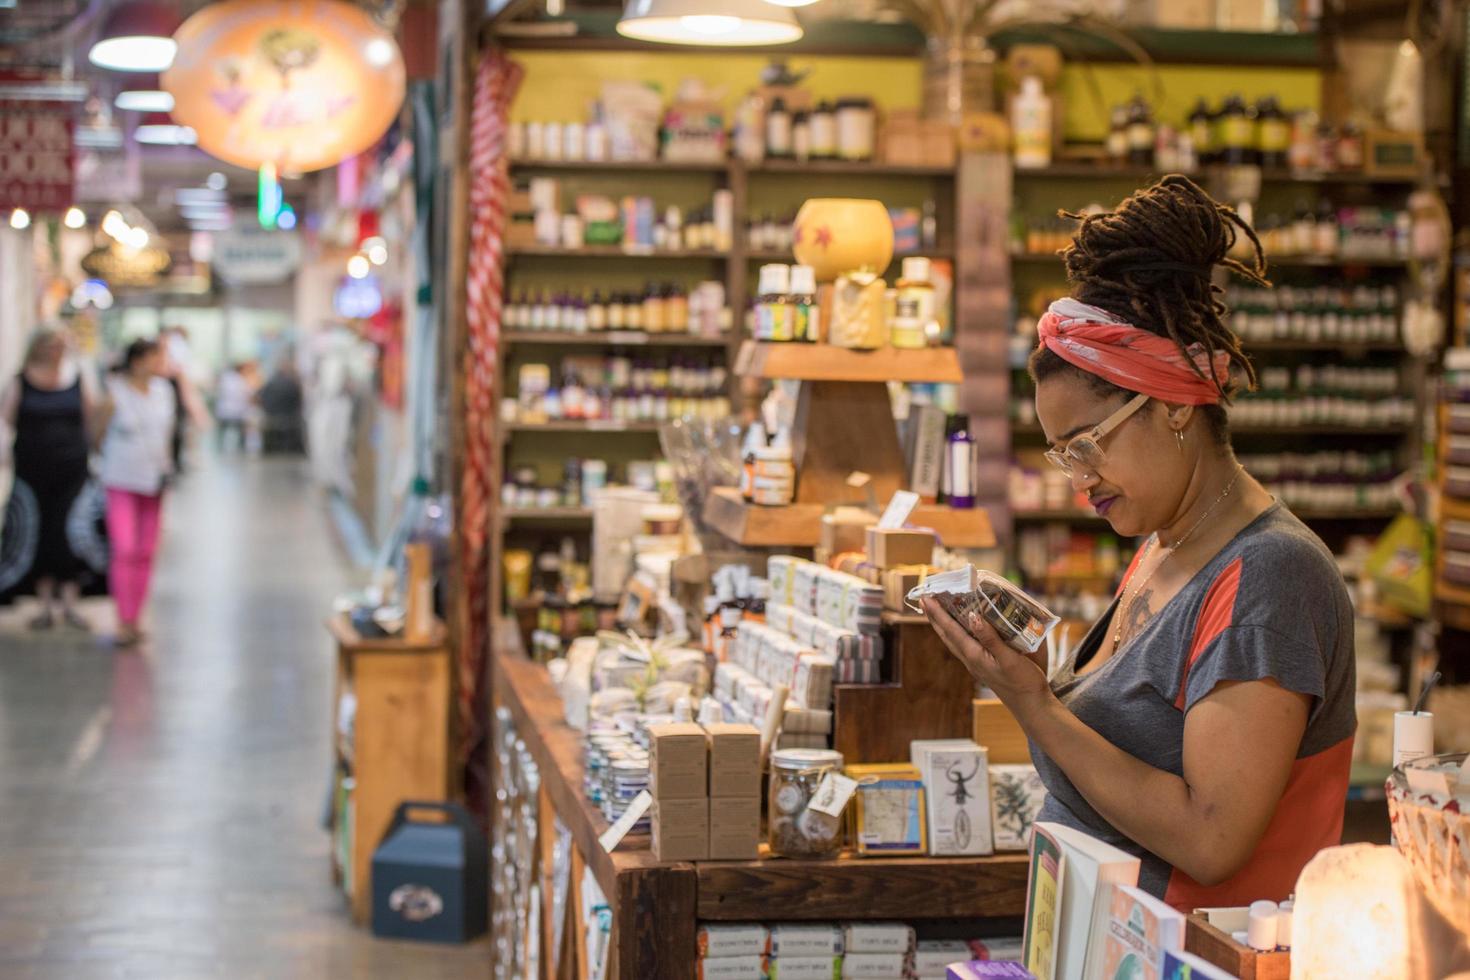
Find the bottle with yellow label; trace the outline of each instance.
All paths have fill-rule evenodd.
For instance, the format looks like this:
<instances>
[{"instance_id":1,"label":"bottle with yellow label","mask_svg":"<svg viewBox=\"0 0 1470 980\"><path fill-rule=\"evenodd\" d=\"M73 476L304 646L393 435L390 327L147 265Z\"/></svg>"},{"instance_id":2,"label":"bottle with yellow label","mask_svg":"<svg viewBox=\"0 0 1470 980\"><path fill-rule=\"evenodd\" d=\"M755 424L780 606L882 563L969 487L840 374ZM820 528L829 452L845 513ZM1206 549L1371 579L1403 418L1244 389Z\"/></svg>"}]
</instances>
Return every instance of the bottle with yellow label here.
<instances>
[{"instance_id":1,"label":"bottle with yellow label","mask_svg":"<svg viewBox=\"0 0 1470 980\"><path fill-rule=\"evenodd\" d=\"M927 346L926 325L936 318L936 292L931 280L930 259L923 257L905 257L902 266L902 276L897 284L896 306L891 331L891 344L896 348L918 349Z\"/></svg>"}]
</instances>

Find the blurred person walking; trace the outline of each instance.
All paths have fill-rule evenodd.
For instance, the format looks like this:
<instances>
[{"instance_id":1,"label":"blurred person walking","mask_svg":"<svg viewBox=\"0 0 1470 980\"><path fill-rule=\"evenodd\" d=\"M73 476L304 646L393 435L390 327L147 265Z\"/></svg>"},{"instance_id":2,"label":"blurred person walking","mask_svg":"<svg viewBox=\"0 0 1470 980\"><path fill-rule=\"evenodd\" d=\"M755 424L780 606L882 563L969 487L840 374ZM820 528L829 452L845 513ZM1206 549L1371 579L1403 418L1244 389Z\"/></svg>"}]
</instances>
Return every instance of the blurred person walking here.
<instances>
[{"instance_id":1,"label":"blurred person walking","mask_svg":"<svg viewBox=\"0 0 1470 980\"><path fill-rule=\"evenodd\" d=\"M275 372L256 395L263 414L263 453L301 454L305 450L303 404L303 389L292 357L282 356Z\"/></svg>"},{"instance_id":2,"label":"blurred person walking","mask_svg":"<svg viewBox=\"0 0 1470 980\"><path fill-rule=\"evenodd\" d=\"M143 636L138 625L147 594L160 527L162 499L167 482L173 474L173 438L176 427L175 392L165 375L167 368L164 351L156 340L138 339L129 346L108 385L108 421L102 445L101 479L107 496L107 527L111 544L110 585L120 625L114 642L123 647L135 645Z\"/></svg>"},{"instance_id":3,"label":"blurred person walking","mask_svg":"<svg viewBox=\"0 0 1470 980\"><path fill-rule=\"evenodd\" d=\"M8 451L14 467L12 526L7 529L15 547L0 550L0 592L33 589L43 608L30 623L31 629L44 630L57 625L56 605L59 601L62 624L86 632L91 626L77 609L82 583L90 573L87 563L75 553L68 535L68 520L89 478L89 449L97 432L90 426L99 419L100 404L94 381L73 357L66 332L47 326L32 335L21 371L0 396L0 414L15 439L0 444L0 462Z\"/></svg>"},{"instance_id":4,"label":"blurred person walking","mask_svg":"<svg viewBox=\"0 0 1470 980\"><path fill-rule=\"evenodd\" d=\"M206 430L212 423L212 419L200 396L194 377L194 363L186 329L181 326L168 326L159 333L158 342L163 356L161 374L172 389L174 404L174 423L170 446L174 475L181 474L185 468L185 453L188 447L191 429Z\"/></svg>"},{"instance_id":5,"label":"blurred person walking","mask_svg":"<svg viewBox=\"0 0 1470 980\"><path fill-rule=\"evenodd\" d=\"M243 365L230 364L221 373L216 384L214 407L218 452L224 452L228 435L232 431L236 433L241 451L247 449L246 427L254 396L251 386L243 372Z\"/></svg>"}]
</instances>

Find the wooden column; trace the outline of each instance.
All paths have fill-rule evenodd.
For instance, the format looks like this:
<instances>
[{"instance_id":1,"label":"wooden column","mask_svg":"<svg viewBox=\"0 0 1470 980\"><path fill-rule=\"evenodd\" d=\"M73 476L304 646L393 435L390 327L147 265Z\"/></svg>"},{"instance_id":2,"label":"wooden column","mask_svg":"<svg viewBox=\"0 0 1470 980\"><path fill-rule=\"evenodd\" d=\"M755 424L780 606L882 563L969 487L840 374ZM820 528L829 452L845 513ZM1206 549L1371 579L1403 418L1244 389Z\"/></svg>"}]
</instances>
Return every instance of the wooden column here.
<instances>
[{"instance_id":1,"label":"wooden column","mask_svg":"<svg viewBox=\"0 0 1470 980\"><path fill-rule=\"evenodd\" d=\"M998 536L1007 541L1012 537L1007 492L1011 447L1009 415L1010 383L1009 343L1012 282L1008 249L1008 223L1012 194L1011 159L1004 153L968 153L959 158L956 179L957 214L955 323L956 344L964 377L960 392L959 409L970 416L971 433L977 444L975 479L977 505L986 509Z\"/></svg>"}]
</instances>

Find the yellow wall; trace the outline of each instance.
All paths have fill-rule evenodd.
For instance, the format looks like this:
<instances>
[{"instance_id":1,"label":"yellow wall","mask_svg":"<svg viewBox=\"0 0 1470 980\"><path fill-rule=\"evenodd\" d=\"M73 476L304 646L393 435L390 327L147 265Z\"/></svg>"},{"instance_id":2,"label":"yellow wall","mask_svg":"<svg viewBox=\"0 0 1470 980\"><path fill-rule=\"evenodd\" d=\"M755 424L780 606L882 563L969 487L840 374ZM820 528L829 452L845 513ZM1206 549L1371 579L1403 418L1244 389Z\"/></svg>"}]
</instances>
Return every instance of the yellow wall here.
<instances>
[{"instance_id":1,"label":"yellow wall","mask_svg":"<svg viewBox=\"0 0 1470 980\"><path fill-rule=\"evenodd\" d=\"M1235 92L1251 99L1274 93L1288 109L1320 107L1320 72L1309 68L1202 67L1171 65L1153 67L1071 64L1064 69L1060 88L1067 138L1080 141L1100 141L1107 133L1109 107L1127 101L1140 90L1154 105L1159 121L1181 125L1198 96L1204 95L1212 105ZM670 97L683 79L694 76L722 92L727 107L759 83L759 73L772 60L766 55L720 53L598 52L519 51L513 56L527 71L511 115L515 121L575 121L584 119L604 79L652 82ZM868 95L885 109L919 107L922 96L922 62L915 57L794 57L788 62L794 71L812 70L804 84L816 97L829 99L844 95Z\"/></svg>"}]
</instances>

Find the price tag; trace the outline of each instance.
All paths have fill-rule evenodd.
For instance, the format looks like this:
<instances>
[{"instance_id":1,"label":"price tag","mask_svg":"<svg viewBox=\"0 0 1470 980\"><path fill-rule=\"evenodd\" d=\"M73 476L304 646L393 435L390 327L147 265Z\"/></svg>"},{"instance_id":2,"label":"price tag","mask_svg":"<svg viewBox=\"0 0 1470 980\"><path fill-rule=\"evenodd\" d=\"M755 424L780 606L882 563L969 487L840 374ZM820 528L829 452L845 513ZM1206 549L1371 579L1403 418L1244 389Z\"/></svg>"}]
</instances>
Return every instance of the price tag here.
<instances>
[{"instance_id":1,"label":"price tag","mask_svg":"<svg viewBox=\"0 0 1470 980\"><path fill-rule=\"evenodd\" d=\"M902 528L912 512L919 502L918 494L908 491L898 491L893 496L877 526L879 529L894 530Z\"/></svg>"},{"instance_id":2,"label":"price tag","mask_svg":"<svg viewBox=\"0 0 1470 980\"><path fill-rule=\"evenodd\" d=\"M612 853L652 805L653 799L650 793L645 790L635 797L623 815L600 836L599 841L606 851Z\"/></svg>"},{"instance_id":3,"label":"price tag","mask_svg":"<svg viewBox=\"0 0 1470 980\"><path fill-rule=\"evenodd\" d=\"M857 789L858 783L854 780L830 770L824 777L808 805L808 809L835 818L840 818L846 805Z\"/></svg>"},{"instance_id":4,"label":"price tag","mask_svg":"<svg viewBox=\"0 0 1470 980\"><path fill-rule=\"evenodd\" d=\"M609 343L623 345L642 345L648 343L648 335L642 332L630 331L613 331L606 334Z\"/></svg>"}]
</instances>

